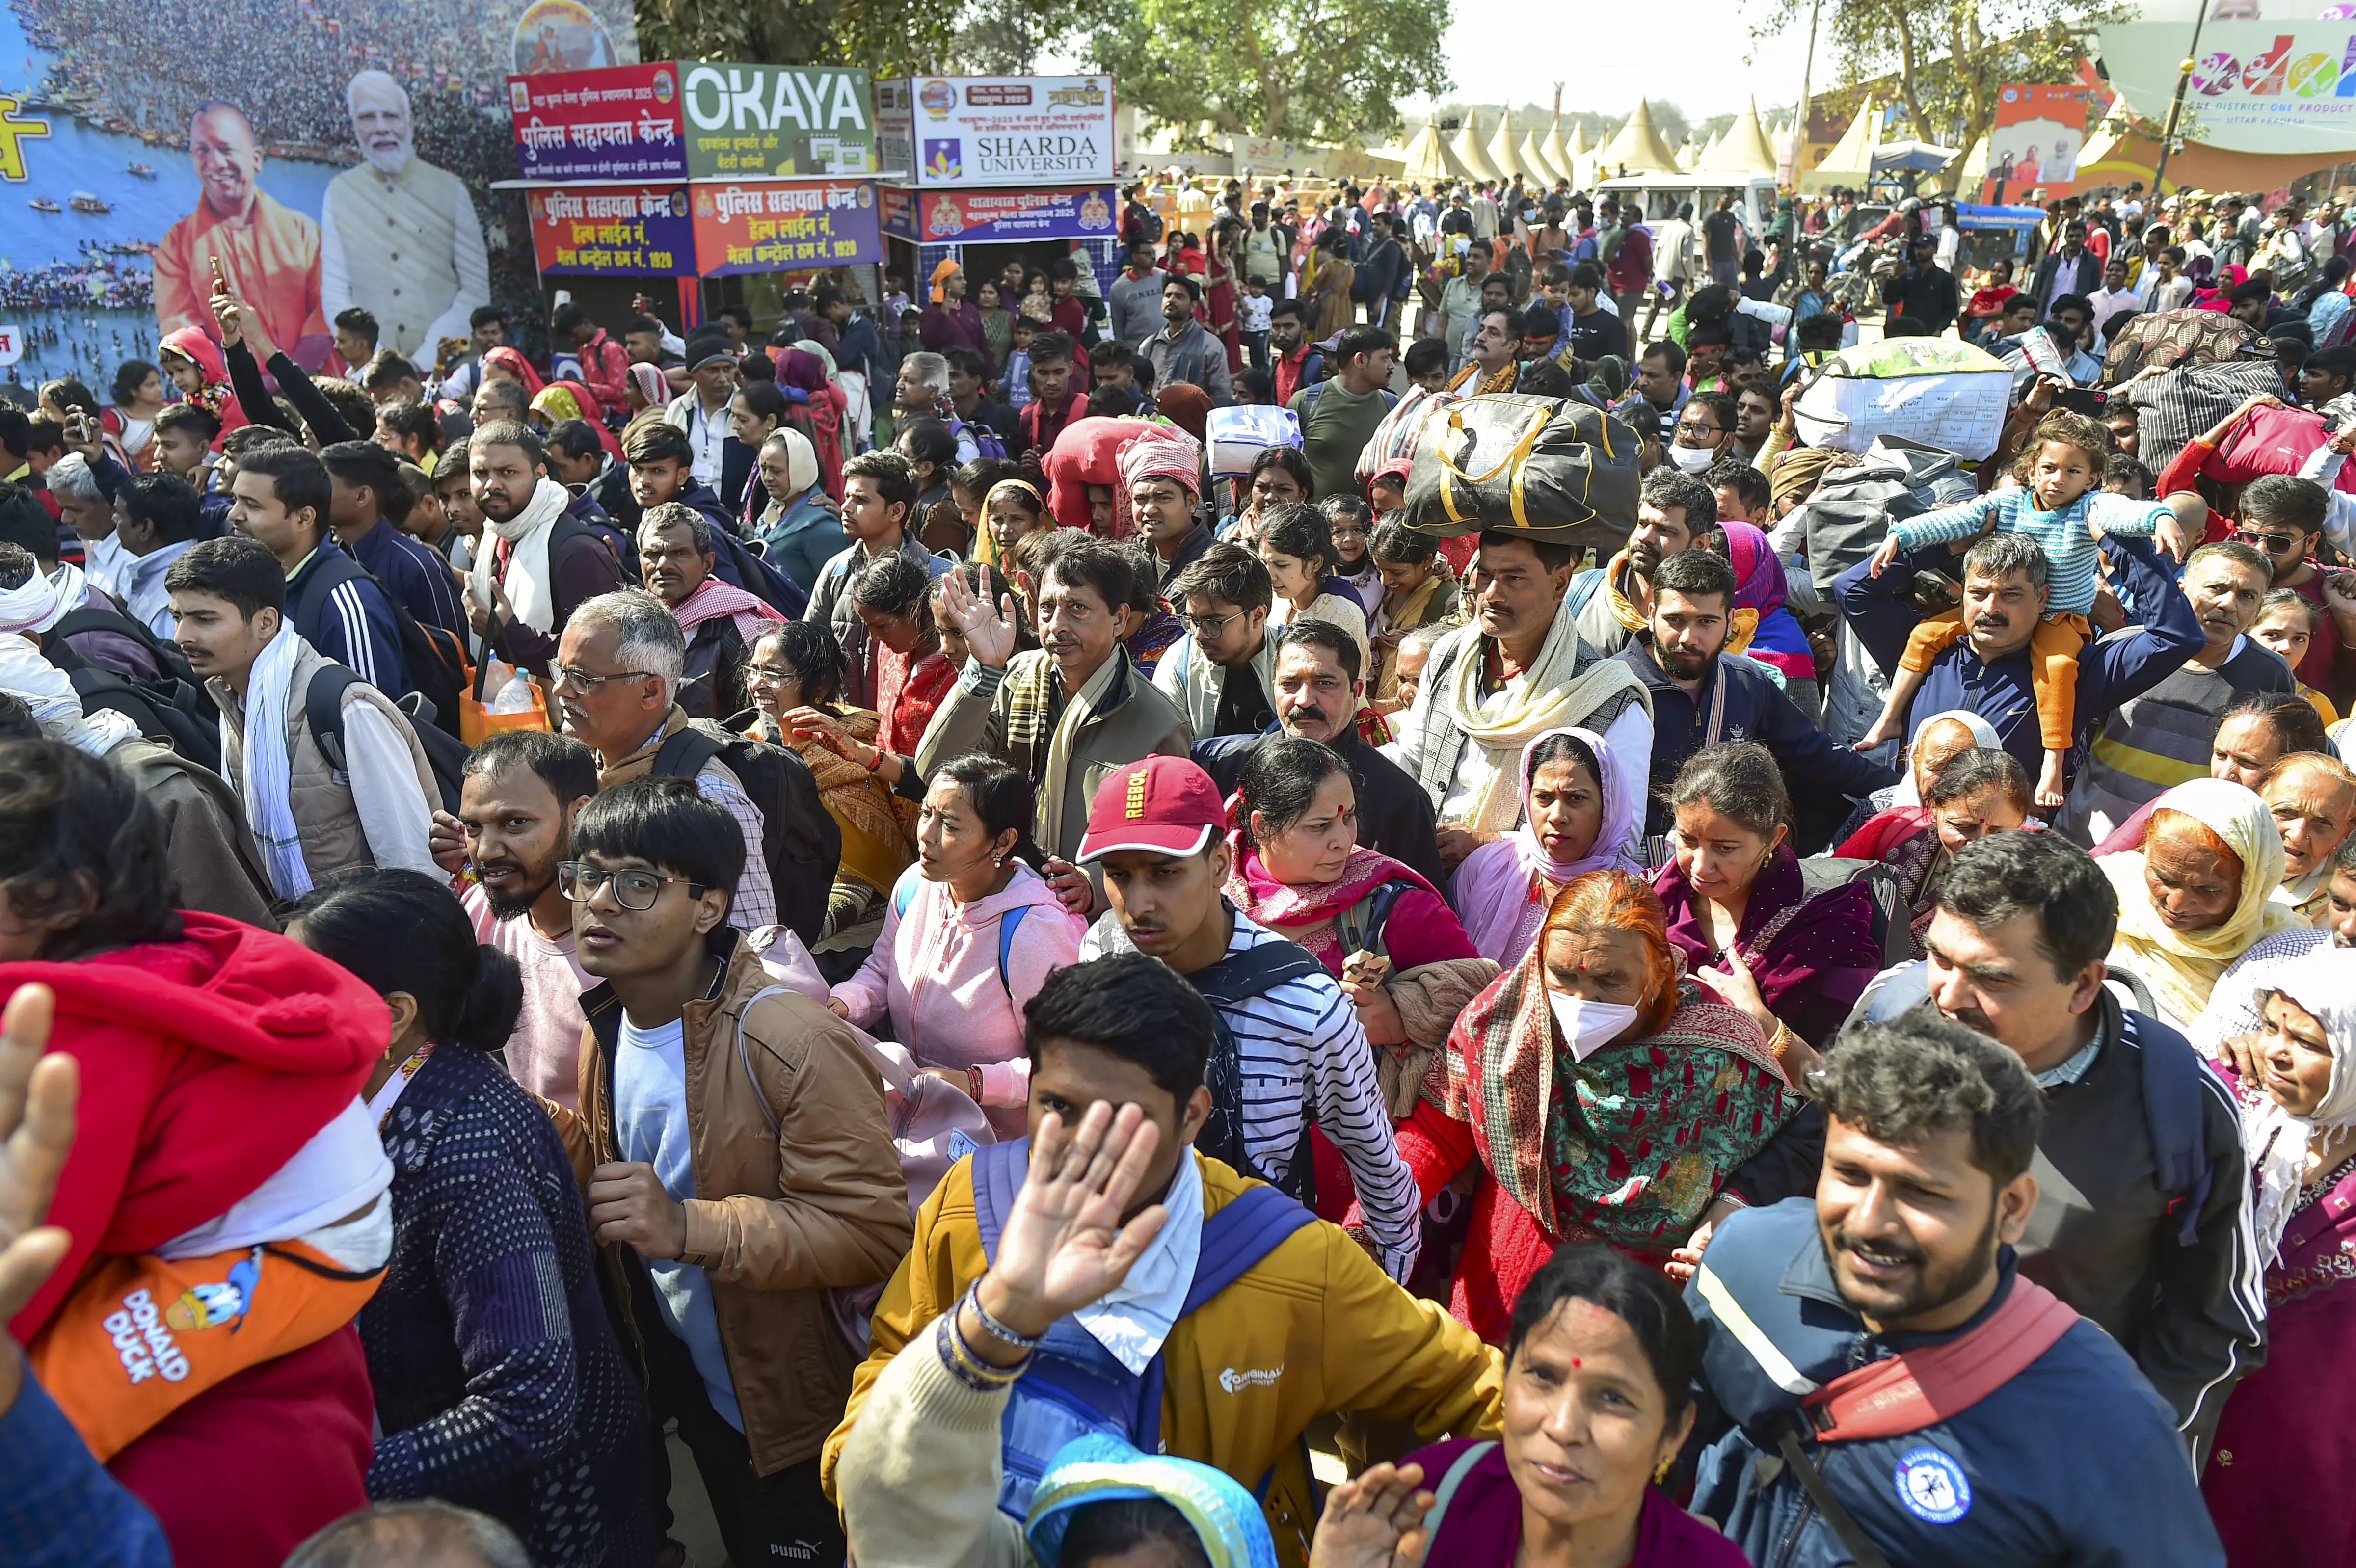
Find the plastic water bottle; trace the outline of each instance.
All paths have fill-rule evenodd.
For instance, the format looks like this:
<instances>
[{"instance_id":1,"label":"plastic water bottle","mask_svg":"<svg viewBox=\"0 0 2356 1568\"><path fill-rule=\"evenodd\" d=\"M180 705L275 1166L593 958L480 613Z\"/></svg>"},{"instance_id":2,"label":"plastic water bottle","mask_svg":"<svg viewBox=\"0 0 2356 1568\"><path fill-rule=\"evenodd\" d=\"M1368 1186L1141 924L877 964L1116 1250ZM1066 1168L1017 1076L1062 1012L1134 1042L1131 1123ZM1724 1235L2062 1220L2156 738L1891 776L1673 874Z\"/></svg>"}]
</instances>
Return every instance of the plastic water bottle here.
<instances>
[{"instance_id":1,"label":"plastic water bottle","mask_svg":"<svg viewBox=\"0 0 2356 1568\"><path fill-rule=\"evenodd\" d=\"M536 711L539 706L537 695L527 677L519 669L512 669L509 677L498 689L487 710L493 714L510 714Z\"/></svg>"}]
</instances>

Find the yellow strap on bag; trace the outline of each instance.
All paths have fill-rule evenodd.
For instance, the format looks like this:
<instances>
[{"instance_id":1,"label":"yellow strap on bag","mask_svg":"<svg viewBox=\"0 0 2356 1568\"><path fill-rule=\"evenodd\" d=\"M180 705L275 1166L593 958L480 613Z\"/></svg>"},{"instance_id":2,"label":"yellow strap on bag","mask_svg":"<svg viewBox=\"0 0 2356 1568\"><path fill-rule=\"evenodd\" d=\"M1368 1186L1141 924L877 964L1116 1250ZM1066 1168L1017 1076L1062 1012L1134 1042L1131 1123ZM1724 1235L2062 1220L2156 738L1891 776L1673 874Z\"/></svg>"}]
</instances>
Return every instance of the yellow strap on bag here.
<instances>
[{"instance_id":1,"label":"yellow strap on bag","mask_svg":"<svg viewBox=\"0 0 2356 1568\"><path fill-rule=\"evenodd\" d=\"M1468 474L1451 457L1445 438L1434 449L1440 470L1440 485L1443 507L1453 522L1463 523L1474 521L1476 515L1460 510L1455 502L1451 478L1460 478L1472 485L1483 485L1526 458L1546 427L1555 416L1550 409L1533 410L1533 419L1497 464L1483 475ZM1516 521L1527 527L1521 502L1519 476L1517 472L1511 486L1511 506ZM1449 435L1465 434L1462 406L1449 411Z\"/></svg>"},{"instance_id":2,"label":"yellow strap on bag","mask_svg":"<svg viewBox=\"0 0 2356 1568\"><path fill-rule=\"evenodd\" d=\"M353 1274L303 1242L287 1240L177 1262L145 1254L110 1258L85 1278L28 1349L33 1369L101 1462L106 1462L187 1402L237 1373L309 1346L352 1321L376 1291L383 1271Z\"/></svg>"}]
</instances>

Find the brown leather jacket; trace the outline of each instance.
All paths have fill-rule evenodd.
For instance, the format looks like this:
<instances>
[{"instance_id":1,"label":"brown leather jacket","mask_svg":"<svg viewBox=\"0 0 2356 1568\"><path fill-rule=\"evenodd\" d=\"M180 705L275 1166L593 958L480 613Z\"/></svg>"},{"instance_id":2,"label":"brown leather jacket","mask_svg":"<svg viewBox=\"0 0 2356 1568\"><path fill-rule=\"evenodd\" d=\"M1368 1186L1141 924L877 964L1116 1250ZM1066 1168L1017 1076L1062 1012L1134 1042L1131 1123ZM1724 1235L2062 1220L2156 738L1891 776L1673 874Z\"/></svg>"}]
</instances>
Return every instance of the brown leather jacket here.
<instances>
[{"instance_id":1,"label":"brown leather jacket","mask_svg":"<svg viewBox=\"0 0 2356 1568\"><path fill-rule=\"evenodd\" d=\"M834 1324L826 1292L887 1280L911 1246L913 1223L876 1070L846 1025L825 1008L788 990L754 1000L772 982L734 927L720 927L711 943L721 967L710 994L687 1004L682 1032L695 1199L688 1201L685 1262L702 1267L712 1285L718 1323L756 1471L766 1476L815 1456L844 1409L857 1357ZM582 997L585 1019L579 1071L581 1112L552 1111L579 1174L620 1157L615 1132L612 1061L623 1010L610 986L601 985ZM627 1323L633 1296L623 1270L638 1266L625 1246L600 1249L609 1296ZM629 1323L633 1337L663 1328Z\"/></svg>"}]
</instances>

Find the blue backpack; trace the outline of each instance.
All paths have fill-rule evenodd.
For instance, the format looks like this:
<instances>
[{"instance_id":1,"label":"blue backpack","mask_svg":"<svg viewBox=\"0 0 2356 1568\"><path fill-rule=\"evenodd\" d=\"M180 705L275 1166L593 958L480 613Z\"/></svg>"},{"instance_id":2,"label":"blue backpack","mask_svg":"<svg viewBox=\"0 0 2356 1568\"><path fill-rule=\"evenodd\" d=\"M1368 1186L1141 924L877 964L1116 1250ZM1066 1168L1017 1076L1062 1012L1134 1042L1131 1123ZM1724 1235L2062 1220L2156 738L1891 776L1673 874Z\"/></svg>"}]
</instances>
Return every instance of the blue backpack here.
<instances>
[{"instance_id":1,"label":"blue backpack","mask_svg":"<svg viewBox=\"0 0 2356 1568\"><path fill-rule=\"evenodd\" d=\"M1159 1351L1141 1374L1133 1374L1073 1317L1055 1322L1014 1389L1001 1420L1002 1480L999 1508L1019 1522L1026 1519L1032 1496L1058 1451L1075 1437L1108 1434L1150 1455L1162 1450L1161 1413L1166 1370ZM1203 1221L1197 1266L1179 1316L1190 1315L1243 1275L1313 1218L1309 1211L1269 1186L1255 1185ZM984 1147L970 1156L976 1218L986 1258L993 1260L1002 1226L1026 1176L1030 1147L1028 1138Z\"/></svg>"},{"instance_id":2,"label":"blue backpack","mask_svg":"<svg viewBox=\"0 0 2356 1568\"><path fill-rule=\"evenodd\" d=\"M1009 969L1012 944L1016 932L1031 906L1024 904L1001 916L998 951L998 967L1001 984L1012 1000L1012 991ZM894 890L892 902L894 915L904 919L912 902L921 873L917 867L911 866L902 876Z\"/></svg>"},{"instance_id":3,"label":"blue backpack","mask_svg":"<svg viewBox=\"0 0 2356 1568\"><path fill-rule=\"evenodd\" d=\"M2157 1180L2167 1200L2167 1212L2179 1221L2178 1240L2182 1246L2196 1244L2200 1215L2209 1198L2211 1185L2203 1119L2200 1075L2207 1070L2196 1051L2181 1038L2141 1039L2139 1012L2122 1007L2122 1042L2139 1055L2149 1137L2154 1150ZM1918 960L1889 976L1868 1002L1862 1016L1874 1022L1889 1021L1928 999L1926 962Z\"/></svg>"}]
</instances>

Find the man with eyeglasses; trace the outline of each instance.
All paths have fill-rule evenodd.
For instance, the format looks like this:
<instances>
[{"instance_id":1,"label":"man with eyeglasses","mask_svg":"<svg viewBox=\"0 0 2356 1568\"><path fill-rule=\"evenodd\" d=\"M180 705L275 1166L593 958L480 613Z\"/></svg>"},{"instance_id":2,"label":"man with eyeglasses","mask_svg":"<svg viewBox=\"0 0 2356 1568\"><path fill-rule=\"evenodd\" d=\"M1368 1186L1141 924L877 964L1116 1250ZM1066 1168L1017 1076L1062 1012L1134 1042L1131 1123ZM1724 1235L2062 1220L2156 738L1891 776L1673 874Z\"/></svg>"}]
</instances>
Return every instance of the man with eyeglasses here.
<instances>
[{"instance_id":1,"label":"man with eyeglasses","mask_svg":"<svg viewBox=\"0 0 2356 1568\"><path fill-rule=\"evenodd\" d=\"M1673 442L1665 453L1673 464L1683 473L1699 475L1729 453L1739 417L1733 398L1723 391L1697 391L1676 416Z\"/></svg>"},{"instance_id":2,"label":"man with eyeglasses","mask_svg":"<svg viewBox=\"0 0 2356 1568\"><path fill-rule=\"evenodd\" d=\"M722 808L680 780L641 779L605 790L580 809L558 884L570 901L580 965L601 983L584 996L578 1113L552 1107L552 1119L586 1182L587 1224L607 1253L610 1305L622 1319L659 1432L671 1421L694 1459L733 1561L841 1562L846 1548L838 1517L819 1486L819 1452L849 1396L852 1362L838 1342L828 1292L877 1284L890 1276L913 1239L904 1179L878 1100L874 1069L852 1031L819 1002L775 985L729 916L741 873L752 870ZM658 1499L669 1494L668 1462L657 1456Z\"/></svg>"},{"instance_id":3,"label":"man with eyeglasses","mask_svg":"<svg viewBox=\"0 0 2356 1568\"><path fill-rule=\"evenodd\" d=\"M600 790L654 771L663 743L688 730L689 718L675 699L684 678L687 643L680 624L659 599L642 590L623 590L584 601L565 625L553 667L556 714L563 732L589 746L596 758ZM776 901L764 851L764 816L723 760L715 756L694 775L698 792L723 807L740 828L745 859L742 879L726 908L730 922L750 931L777 923ZM795 754L787 753L790 765L806 767Z\"/></svg>"},{"instance_id":4,"label":"man with eyeglasses","mask_svg":"<svg viewBox=\"0 0 2356 1568\"><path fill-rule=\"evenodd\" d=\"M1219 735L1258 736L1276 722L1274 655L1264 629L1273 602L1271 580L1264 565L1251 550L1230 543L1215 543L1168 583L1168 595L1190 635L1166 652L1154 673L1155 685L1186 717L1197 741Z\"/></svg>"}]
</instances>

